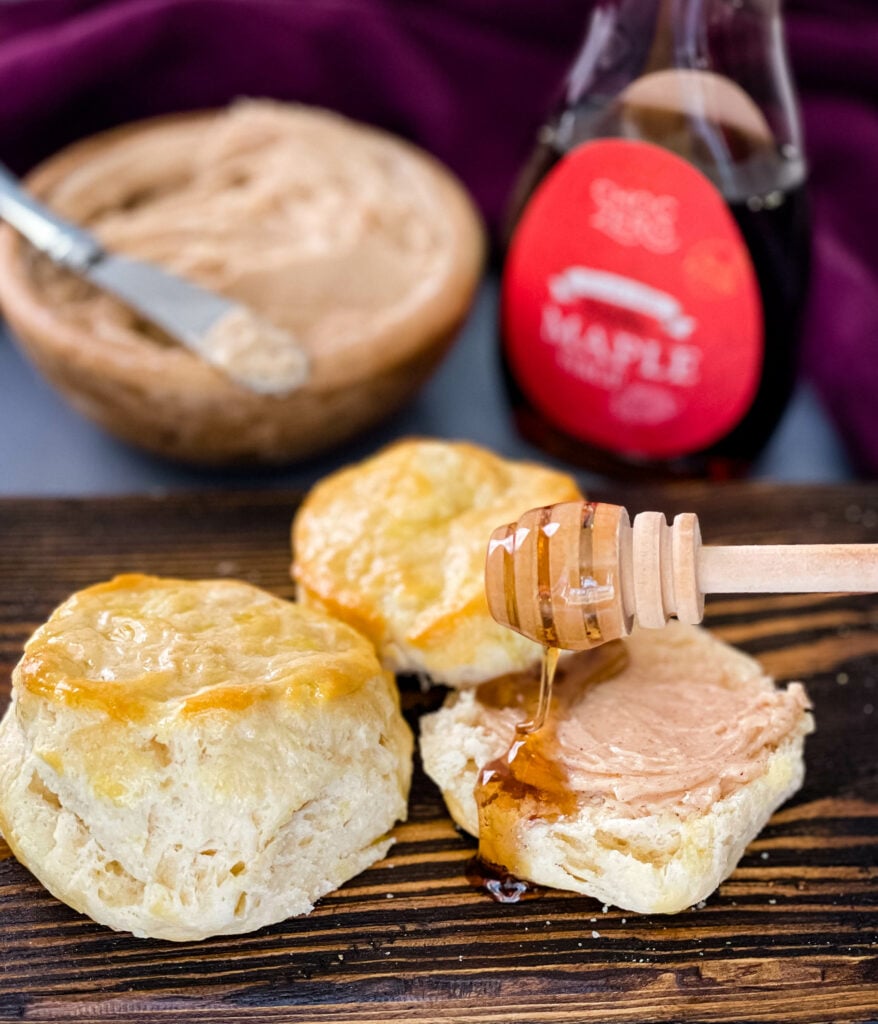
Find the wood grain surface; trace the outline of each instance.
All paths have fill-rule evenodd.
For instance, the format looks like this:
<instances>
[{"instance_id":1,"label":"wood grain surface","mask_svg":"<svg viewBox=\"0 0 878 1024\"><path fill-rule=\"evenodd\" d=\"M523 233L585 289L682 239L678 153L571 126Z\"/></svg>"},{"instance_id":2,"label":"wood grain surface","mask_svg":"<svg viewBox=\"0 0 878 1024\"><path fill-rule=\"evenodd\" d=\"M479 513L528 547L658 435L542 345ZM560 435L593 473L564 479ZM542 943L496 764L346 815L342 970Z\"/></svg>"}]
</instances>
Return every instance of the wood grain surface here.
<instances>
[{"instance_id":1,"label":"wood grain surface","mask_svg":"<svg viewBox=\"0 0 878 1024\"><path fill-rule=\"evenodd\" d=\"M112 933L54 900L0 845L0 1020L457 1022L878 1021L878 598L871 596L718 597L708 602L708 622L720 635L755 655L778 677L804 679L815 706L818 730L808 741L806 783L749 848L733 876L699 908L668 918L620 912L579 896L545 890L514 905L497 905L469 886L464 873L475 843L455 830L432 783L417 768L408 819L387 859L321 901L313 913L248 935L180 945ZM297 496L277 492L75 501L0 501L0 704L6 704L11 670L28 635L71 591L122 571L143 571L188 577L237 576L290 598L288 531ZM878 486L831 488L736 486L617 491L593 496L626 503L631 511L698 512L706 543L878 541ZM442 699L403 679L404 706L412 719Z\"/></svg>"}]
</instances>

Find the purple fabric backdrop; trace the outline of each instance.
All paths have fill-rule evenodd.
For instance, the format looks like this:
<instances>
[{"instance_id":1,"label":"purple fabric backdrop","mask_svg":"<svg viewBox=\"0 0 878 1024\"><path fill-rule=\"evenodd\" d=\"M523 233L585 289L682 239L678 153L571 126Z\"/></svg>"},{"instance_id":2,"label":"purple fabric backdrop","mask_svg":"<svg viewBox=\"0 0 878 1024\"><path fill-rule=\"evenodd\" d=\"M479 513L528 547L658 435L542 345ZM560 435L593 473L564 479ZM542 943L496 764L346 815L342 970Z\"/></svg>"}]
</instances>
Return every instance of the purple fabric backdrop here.
<instances>
[{"instance_id":1,"label":"purple fabric backdrop","mask_svg":"<svg viewBox=\"0 0 878 1024\"><path fill-rule=\"evenodd\" d=\"M322 104L416 140L450 165L466 181L491 224L496 225L513 181L581 36L589 0L557 0L545 5L526 0L17 0L0 4L0 158L20 172L70 140L122 121L169 111L218 105L237 95L266 95ZM878 12L873 0L800 0L787 4L789 40L804 113L815 217L815 248L812 292L803 347L803 366L834 415L856 460L867 474L878 475L878 193Z\"/></svg>"}]
</instances>

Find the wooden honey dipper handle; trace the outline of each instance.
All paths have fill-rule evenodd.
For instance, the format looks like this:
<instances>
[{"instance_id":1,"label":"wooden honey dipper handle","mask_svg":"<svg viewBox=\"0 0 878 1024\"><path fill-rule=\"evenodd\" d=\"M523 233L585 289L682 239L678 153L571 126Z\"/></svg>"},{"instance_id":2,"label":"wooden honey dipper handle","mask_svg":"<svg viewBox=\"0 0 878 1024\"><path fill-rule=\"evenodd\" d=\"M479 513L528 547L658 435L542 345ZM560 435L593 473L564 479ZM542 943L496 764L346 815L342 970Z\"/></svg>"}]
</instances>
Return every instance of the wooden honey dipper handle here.
<instances>
[{"instance_id":1,"label":"wooden honey dipper handle","mask_svg":"<svg viewBox=\"0 0 878 1024\"><path fill-rule=\"evenodd\" d=\"M490 540L486 568L486 592L492 616L499 622L545 645L577 650L629 634L635 619L644 627L659 628L672 616L689 623L701 622L706 593L878 592L878 544L729 546L702 546L698 520L694 514L679 514L670 527L661 513L643 512L631 524L625 508L601 503L568 502L526 512L517 522L495 530Z\"/></svg>"}]
</instances>

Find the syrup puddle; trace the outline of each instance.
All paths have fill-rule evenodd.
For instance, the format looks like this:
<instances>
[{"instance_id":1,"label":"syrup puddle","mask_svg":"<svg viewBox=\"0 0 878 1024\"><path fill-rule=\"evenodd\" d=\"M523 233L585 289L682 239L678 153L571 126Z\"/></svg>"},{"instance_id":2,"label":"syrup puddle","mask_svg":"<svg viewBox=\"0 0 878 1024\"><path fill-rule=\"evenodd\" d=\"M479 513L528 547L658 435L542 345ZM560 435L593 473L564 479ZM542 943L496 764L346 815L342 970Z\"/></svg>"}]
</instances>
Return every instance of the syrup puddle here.
<instances>
[{"instance_id":1,"label":"syrup puddle","mask_svg":"<svg viewBox=\"0 0 878 1024\"><path fill-rule=\"evenodd\" d=\"M567 771L557 758L557 704L555 682L560 651L553 647L546 647L543 654L539 690L533 715L517 725L512 742L504 753L486 764L480 772L475 793L479 812L479 850L467 873L468 879L499 902L514 903L533 890L532 884L516 876L507 866L519 865L522 859L522 838L528 822L536 820L553 821L576 812L580 796L571 786ZM612 677L622 671L627 663L627 653L623 644L615 641L576 656L578 663L575 673L577 687L589 686ZM509 692L519 677L507 677L479 688L479 699L490 706L503 707L513 703L517 694ZM562 668L558 681L562 682L567 672Z\"/></svg>"}]
</instances>

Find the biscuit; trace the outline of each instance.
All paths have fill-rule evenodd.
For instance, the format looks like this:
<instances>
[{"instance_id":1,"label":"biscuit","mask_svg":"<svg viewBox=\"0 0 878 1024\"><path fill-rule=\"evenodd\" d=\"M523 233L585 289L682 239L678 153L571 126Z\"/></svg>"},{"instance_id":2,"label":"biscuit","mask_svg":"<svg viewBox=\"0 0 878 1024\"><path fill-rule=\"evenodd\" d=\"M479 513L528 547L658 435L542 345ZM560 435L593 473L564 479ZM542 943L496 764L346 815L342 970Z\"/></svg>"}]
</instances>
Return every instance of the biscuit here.
<instances>
[{"instance_id":1,"label":"biscuit","mask_svg":"<svg viewBox=\"0 0 878 1024\"><path fill-rule=\"evenodd\" d=\"M628 665L611 678L589 681L590 664L602 649L571 656L558 681L543 749L553 791L520 789L515 799L487 809L485 819L500 824L500 835L487 836L489 849L502 848L502 867L523 880L592 896L604 903L643 913L674 913L705 899L734 868L744 850L774 812L803 783L803 737L814 728L804 690L798 682L778 690L753 659L720 642L703 629L672 622L663 630L637 630L624 642ZM517 724L529 716L536 699L536 680L519 675L449 695L443 708L422 718L420 744L425 770L439 785L453 819L465 830L478 836L480 825L475 789L481 768L509 750ZM565 799L558 798L560 778Z\"/></svg>"},{"instance_id":2,"label":"biscuit","mask_svg":"<svg viewBox=\"0 0 878 1024\"><path fill-rule=\"evenodd\" d=\"M484 587L484 565L489 535L500 524L517 519L525 509L581 497L572 477L541 465L507 460L469 443L409 439L398 443L359 464L344 469L319 482L306 497L293 523L293 574L300 602L321 608L371 637L385 665L397 672L423 674L454 687L472 685L501 674L526 668L539 657L539 645L495 623L489 614Z\"/></svg>"},{"instance_id":3,"label":"biscuit","mask_svg":"<svg viewBox=\"0 0 878 1024\"><path fill-rule=\"evenodd\" d=\"M16 856L58 898L103 924L138 935L180 941L247 931L311 910L315 901L383 856L391 842L387 831L405 815L413 745L392 678L380 666L369 642L346 625L237 581L176 581L131 575L81 591L62 604L29 641L13 676L13 701L0 726L0 829Z\"/></svg>"}]
</instances>

